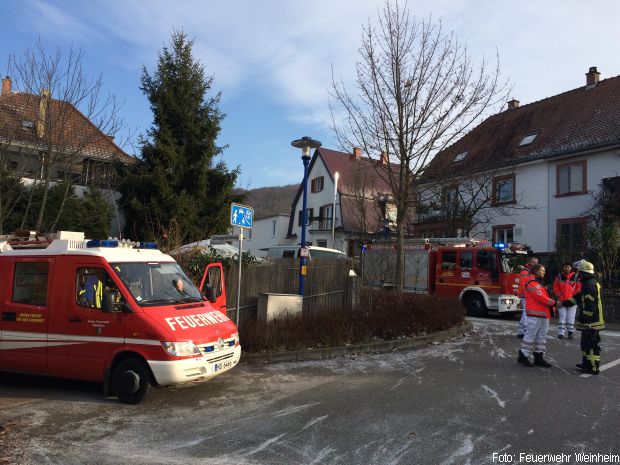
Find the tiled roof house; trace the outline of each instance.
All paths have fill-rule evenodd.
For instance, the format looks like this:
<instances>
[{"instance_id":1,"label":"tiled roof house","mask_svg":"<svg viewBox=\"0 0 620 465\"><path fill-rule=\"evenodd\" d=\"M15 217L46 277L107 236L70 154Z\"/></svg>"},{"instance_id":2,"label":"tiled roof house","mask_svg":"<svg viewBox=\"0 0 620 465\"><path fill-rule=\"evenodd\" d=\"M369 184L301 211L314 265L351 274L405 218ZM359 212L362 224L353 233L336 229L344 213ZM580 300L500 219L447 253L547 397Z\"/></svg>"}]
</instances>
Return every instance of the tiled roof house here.
<instances>
[{"instance_id":1,"label":"tiled roof house","mask_svg":"<svg viewBox=\"0 0 620 465\"><path fill-rule=\"evenodd\" d=\"M385 233L387 228L394 228L395 210L391 201L391 190L385 176L382 171L390 168L385 159L381 160L372 160L362 154L360 148L354 148L352 154L323 148L315 150L309 165L307 203L308 215L307 240L311 245L336 248L352 255L358 255L361 242ZM298 244L301 237L303 206L303 185L301 183L292 205L287 238L293 243ZM334 235L334 241L332 244L332 223L334 204L336 208ZM336 172L338 176L337 189L335 193Z\"/></svg>"},{"instance_id":2,"label":"tiled roof house","mask_svg":"<svg viewBox=\"0 0 620 465\"><path fill-rule=\"evenodd\" d=\"M422 187L432 185L457 186L464 173L493 173L493 200L502 203L506 208L489 223L478 227L474 236L501 242L524 242L540 253L552 252L559 248L579 254L584 248L586 213L592 203L592 195L596 193L602 180L620 176L620 76L599 81L597 67L591 67L586 75L586 82L584 86L521 107L518 101L512 100L505 111L490 117L436 157L425 170L422 179ZM416 236L443 235L444 225L440 219L432 219L419 215L415 226Z\"/></svg>"},{"instance_id":3,"label":"tiled roof house","mask_svg":"<svg viewBox=\"0 0 620 465\"><path fill-rule=\"evenodd\" d=\"M127 154L114 143L113 139L99 130L92 122L70 103L52 98L45 91L40 95L36 95L12 91L10 77L2 79L2 91L0 95L0 144L6 169L23 178L37 178L42 176L41 159L51 149L58 161L52 168L52 180L61 179L69 172L75 184L85 185L112 175L111 165L113 161L119 160L125 163L132 163L136 160Z\"/></svg>"}]
</instances>

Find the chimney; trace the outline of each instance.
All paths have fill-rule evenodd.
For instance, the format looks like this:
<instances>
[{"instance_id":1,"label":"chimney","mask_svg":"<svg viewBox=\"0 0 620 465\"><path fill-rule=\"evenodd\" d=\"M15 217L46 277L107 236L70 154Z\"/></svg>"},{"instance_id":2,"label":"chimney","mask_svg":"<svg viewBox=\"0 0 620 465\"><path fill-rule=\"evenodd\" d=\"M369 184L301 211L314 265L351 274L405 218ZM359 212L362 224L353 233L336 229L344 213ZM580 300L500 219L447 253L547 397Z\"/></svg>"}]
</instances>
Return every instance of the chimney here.
<instances>
[{"instance_id":1,"label":"chimney","mask_svg":"<svg viewBox=\"0 0 620 465\"><path fill-rule=\"evenodd\" d=\"M386 152L382 152L380 156L380 160L381 164L385 165L389 164L389 157L387 153Z\"/></svg>"},{"instance_id":2,"label":"chimney","mask_svg":"<svg viewBox=\"0 0 620 465\"><path fill-rule=\"evenodd\" d=\"M353 147L353 154L354 158L358 159L361 158L362 151L360 147Z\"/></svg>"},{"instance_id":3,"label":"chimney","mask_svg":"<svg viewBox=\"0 0 620 465\"><path fill-rule=\"evenodd\" d=\"M7 76L3 79L2 80L2 88L1 95L3 95L7 94L11 92L11 78L8 76Z\"/></svg>"},{"instance_id":4,"label":"chimney","mask_svg":"<svg viewBox=\"0 0 620 465\"><path fill-rule=\"evenodd\" d=\"M513 98L513 99L507 102L507 110L515 109L520 107L520 102L517 100Z\"/></svg>"},{"instance_id":5,"label":"chimney","mask_svg":"<svg viewBox=\"0 0 620 465\"><path fill-rule=\"evenodd\" d=\"M600 74L597 70L597 67L589 67L589 71L590 72L586 73L586 88L592 88L596 86L599 81Z\"/></svg>"},{"instance_id":6,"label":"chimney","mask_svg":"<svg viewBox=\"0 0 620 465\"><path fill-rule=\"evenodd\" d=\"M39 103L39 110L38 114L36 127L37 135L40 139L45 133L45 126L47 118L48 108L50 100L50 93L49 89L42 89L40 98Z\"/></svg>"}]
</instances>

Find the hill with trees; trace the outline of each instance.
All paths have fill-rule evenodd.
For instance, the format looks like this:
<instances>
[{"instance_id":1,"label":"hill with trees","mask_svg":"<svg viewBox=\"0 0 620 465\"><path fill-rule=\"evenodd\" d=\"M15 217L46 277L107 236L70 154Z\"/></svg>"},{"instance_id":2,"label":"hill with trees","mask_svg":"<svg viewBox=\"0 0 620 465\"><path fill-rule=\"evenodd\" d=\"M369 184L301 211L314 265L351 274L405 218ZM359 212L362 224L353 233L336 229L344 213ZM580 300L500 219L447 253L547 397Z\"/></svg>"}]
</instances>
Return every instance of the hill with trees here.
<instances>
[{"instance_id":1,"label":"hill with trees","mask_svg":"<svg viewBox=\"0 0 620 465\"><path fill-rule=\"evenodd\" d=\"M234 193L244 197L243 204L253 207L254 211L254 217L258 219L279 213L283 213L290 214L292 204L300 184L294 184L290 185L270 187L266 187L248 190L240 189Z\"/></svg>"}]
</instances>

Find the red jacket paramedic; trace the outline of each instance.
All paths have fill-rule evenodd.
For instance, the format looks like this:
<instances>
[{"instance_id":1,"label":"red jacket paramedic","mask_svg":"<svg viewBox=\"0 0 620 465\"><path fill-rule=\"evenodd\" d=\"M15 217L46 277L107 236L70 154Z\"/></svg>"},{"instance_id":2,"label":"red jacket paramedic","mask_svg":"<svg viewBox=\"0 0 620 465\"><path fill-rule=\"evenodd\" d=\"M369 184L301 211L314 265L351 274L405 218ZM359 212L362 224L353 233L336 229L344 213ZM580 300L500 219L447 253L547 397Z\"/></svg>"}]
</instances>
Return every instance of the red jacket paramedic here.
<instances>
[{"instance_id":1,"label":"red jacket paramedic","mask_svg":"<svg viewBox=\"0 0 620 465\"><path fill-rule=\"evenodd\" d=\"M551 309L557 302L551 298L547 290L542 284L540 278L532 278L525 284L526 306L526 313L528 317L543 317L549 319L551 315Z\"/></svg>"},{"instance_id":2,"label":"red jacket paramedic","mask_svg":"<svg viewBox=\"0 0 620 465\"><path fill-rule=\"evenodd\" d=\"M554 281L553 288L553 293L557 296L559 301L563 301L567 300L571 298L578 293L581 287L580 283L574 279L576 273L572 272L567 274L562 272L557 275Z\"/></svg>"}]
</instances>

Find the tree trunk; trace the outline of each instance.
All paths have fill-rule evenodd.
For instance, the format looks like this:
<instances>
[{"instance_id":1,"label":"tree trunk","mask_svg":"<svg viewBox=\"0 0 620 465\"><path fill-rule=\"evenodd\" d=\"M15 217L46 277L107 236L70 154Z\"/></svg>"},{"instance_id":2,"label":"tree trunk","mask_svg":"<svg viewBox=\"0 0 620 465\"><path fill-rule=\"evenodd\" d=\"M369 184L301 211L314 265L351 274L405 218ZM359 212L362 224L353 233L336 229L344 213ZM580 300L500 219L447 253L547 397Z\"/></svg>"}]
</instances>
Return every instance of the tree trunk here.
<instances>
[{"instance_id":1,"label":"tree trunk","mask_svg":"<svg viewBox=\"0 0 620 465\"><path fill-rule=\"evenodd\" d=\"M46 206L51 178L51 170L48 165L45 178L43 190L43 195L35 229L41 232L43 223L43 218Z\"/></svg>"}]
</instances>

